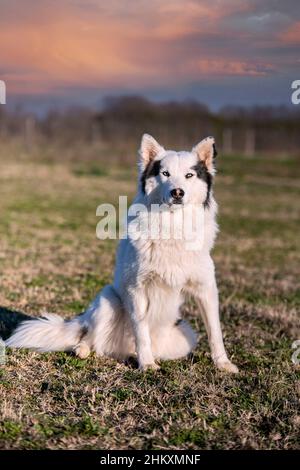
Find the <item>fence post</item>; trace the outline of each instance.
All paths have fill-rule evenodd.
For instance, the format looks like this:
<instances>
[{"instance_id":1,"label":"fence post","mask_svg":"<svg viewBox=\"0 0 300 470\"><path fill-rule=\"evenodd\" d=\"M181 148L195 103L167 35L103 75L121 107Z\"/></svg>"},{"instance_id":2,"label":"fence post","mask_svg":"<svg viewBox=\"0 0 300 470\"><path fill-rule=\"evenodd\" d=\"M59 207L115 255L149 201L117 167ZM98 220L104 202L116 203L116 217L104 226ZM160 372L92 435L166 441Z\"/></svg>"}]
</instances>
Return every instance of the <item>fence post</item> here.
<instances>
[{"instance_id":1,"label":"fence post","mask_svg":"<svg viewBox=\"0 0 300 470\"><path fill-rule=\"evenodd\" d=\"M226 128L223 130L222 141L222 150L224 154L231 154L233 153L233 149L232 142L233 142L232 137L232 129L230 128Z\"/></svg>"},{"instance_id":2,"label":"fence post","mask_svg":"<svg viewBox=\"0 0 300 470\"><path fill-rule=\"evenodd\" d=\"M32 116L28 116L25 118L24 129L24 136L25 144L28 150L30 150L31 149L35 139L36 123L35 118Z\"/></svg>"},{"instance_id":3,"label":"fence post","mask_svg":"<svg viewBox=\"0 0 300 470\"><path fill-rule=\"evenodd\" d=\"M245 143L245 155L247 156L251 156L255 155L256 145L256 139L255 130L253 129L248 129L246 130Z\"/></svg>"}]
</instances>

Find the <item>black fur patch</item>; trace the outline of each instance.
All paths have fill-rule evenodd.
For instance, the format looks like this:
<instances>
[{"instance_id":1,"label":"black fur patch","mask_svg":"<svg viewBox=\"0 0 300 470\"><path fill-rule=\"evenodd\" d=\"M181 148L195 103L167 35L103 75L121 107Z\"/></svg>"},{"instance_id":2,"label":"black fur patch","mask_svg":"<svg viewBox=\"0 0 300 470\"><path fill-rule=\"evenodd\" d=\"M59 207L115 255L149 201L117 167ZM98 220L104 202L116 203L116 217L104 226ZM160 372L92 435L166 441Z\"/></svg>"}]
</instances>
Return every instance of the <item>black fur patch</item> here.
<instances>
[{"instance_id":1,"label":"black fur patch","mask_svg":"<svg viewBox=\"0 0 300 470\"><path fill-rule=\"evenodd\" d=\"M85 336L86 336L88 332L88 328L85 324L84 327L83 325L79 333L79 341L82 341Z\"/></svg>"},{"instance_id":2,"label":"black fur patch","mask_svg":"<svg viewBox=\"0 0 300 470\"><path fill-rule=\"evenodd\" d=\"M197 173L197 177L203 180L207 185L207 193L206 198L203 204L205 209L209 207L210 199L210 194L212 186L213 178L214 177L210 174L205 165L202 161L200 161L193 167L192 167L196 172Z\"/></svg>"},{"instance_id":3,"label":"black fur patch","mask_svg":"<svg viewBox=\"0 0 300 470\"><path fill-rule=\"evenodd\" d=\"M215 143L214 145L213 143L213 159L215 159L217 157L218 153L216 147Z\"/></svg>"},{"instance_id":4,"label":"black fur patch","mask_svg":"<svg viewBox=\"0 0 300 470\"><path fill-rule=\"evenodd\" d=\"M160 171L160 162L161 161L157 160L149 163L145 169L141 177L141 181L142 191L145 193L146 180L151 177L155 176L159 176L158 175Z\"/></svg>"}]
</instances>

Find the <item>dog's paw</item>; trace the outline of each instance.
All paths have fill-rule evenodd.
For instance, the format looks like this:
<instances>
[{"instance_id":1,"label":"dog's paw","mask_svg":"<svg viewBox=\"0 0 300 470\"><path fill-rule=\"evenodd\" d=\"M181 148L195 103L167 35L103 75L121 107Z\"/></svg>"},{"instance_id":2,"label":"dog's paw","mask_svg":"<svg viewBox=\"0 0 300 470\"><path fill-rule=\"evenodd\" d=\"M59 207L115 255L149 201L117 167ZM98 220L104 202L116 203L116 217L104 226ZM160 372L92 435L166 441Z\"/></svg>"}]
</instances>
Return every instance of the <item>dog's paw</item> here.
<instances>
[{"instance_id":1,"label":"dog's paw","mask_svg":"<svg viewBox=\"0 0 300 470\"><path fill-rule=\"evenodd\" d=\"M145 364L139 365L139 369L142 371L144 371L151 370L156 371L160 369L160 366L158 364L154 363L149 363L151 364Z\"/></svg>"},{"instance_id":2,"label":"dog's paw","mask_svg":"<svg viewBox=\"0 0 300 470\"><path fill-rule=\"evenodd\" d=\"M220 370L229 373L235 374L239 373L239 370L237 366L228 360L222 360L224 361L220 361L216 362L216 367Z\"/></svg>"},{"instance_id":3,"label":"dog's paw","mask_svg":"<svg viewBox=\"0 0 300 470\"><path fill-rule=\"evenodd\" d=\"M89 346L85 343L79 343L79 344L75 346L73 350L76 355L77 356L82 359L86 359L89 355L90 354L90 350Z\"/></svg>"}]
</instances>

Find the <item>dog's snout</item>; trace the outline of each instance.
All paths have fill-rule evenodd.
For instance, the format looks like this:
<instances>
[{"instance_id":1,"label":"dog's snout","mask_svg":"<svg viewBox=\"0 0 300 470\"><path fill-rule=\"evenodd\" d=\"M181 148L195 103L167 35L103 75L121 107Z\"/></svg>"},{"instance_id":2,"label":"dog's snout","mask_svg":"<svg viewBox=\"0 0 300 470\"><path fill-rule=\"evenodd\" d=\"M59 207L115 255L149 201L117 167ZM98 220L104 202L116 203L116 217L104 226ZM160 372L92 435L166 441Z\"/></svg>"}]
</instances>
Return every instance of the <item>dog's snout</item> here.
<instances>
[{"instance_id":1,"label":"dog's snout","mask_svg":"<svg viewBox=\"0 0 300 470\"><path fill-rule=\"evenodd\" d=\"M181 200L183 197L185 193L184 193L183 189L179 188L175 188L170 191L170 193L173 199L177 200Z\"/></svg>"}]
</instances>

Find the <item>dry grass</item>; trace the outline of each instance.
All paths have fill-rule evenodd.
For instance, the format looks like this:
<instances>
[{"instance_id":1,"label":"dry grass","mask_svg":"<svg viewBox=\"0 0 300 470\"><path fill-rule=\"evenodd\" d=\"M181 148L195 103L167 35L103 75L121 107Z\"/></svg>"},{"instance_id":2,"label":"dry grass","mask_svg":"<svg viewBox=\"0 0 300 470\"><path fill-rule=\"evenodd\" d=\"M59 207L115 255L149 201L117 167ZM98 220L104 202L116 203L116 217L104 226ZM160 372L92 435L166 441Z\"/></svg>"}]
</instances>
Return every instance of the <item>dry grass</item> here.
<instances>
[{"instance_id":1,"label":"dry grass","mask_svg":"<svg viewBox=\"0 0 300 470\"><path fill-rule=\"evenodd\" d=\"M193 303L186 303L185 312L200 332L201 343L193 356L186 360L163 363L161 372L141 374L134 367L95 357L82 361L66 353L38 354L26 351L8 351L7 362L0 372L0 448L19 448L81 449L86 448L141 448L148 449L229 448L282 449L299 448L300 398L299 370L291 361L291 343L300 338L299 325L300 294L299 289L299 161L292 158L265 158L247 159L238 157L220 158L216 190L219 203L221 232L214 252L221 296L222 319L228 351L241 370L240 376L227 376L215 370L211 364L206 335ZM32 161L26 156L14 158L12 150L0 158L0 260L0 317L1 335L6 336L21 314L36 315L45 310L56 312L66 317L81 312L97 291L111 279L116 245L114 241L98 241L95 235L97 220L95 213L98 203L116 201L119 194L134 195L135 168L107 168L103 162L72 163Z\"/></svg>"}]
</instances>

